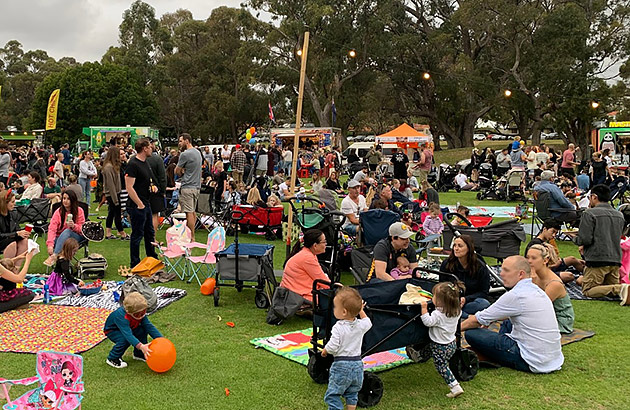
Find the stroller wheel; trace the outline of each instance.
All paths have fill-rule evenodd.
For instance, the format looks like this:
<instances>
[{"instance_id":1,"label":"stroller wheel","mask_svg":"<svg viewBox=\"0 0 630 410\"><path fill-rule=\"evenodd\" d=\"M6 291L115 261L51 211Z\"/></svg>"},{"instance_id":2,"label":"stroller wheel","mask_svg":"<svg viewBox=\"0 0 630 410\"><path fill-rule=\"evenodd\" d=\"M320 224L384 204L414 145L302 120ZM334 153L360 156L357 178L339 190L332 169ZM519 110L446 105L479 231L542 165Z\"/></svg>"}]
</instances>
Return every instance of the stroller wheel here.
<instances>
[{"instance_id":1,"label":"stroller wheel","mask_svg":"<svg viewBox=\"0 0 630 410\"><path fill-rule=\"evenodd\" d=\"M473 379L477 373L479 368L479 361L477 355L472 351L468 349L458 348L449 363L451 369L456 379L462 381L469 381Z\"/></svg>"},{"instance_id":2,"label":"stroller wheel","mask_svg":"<svg viewBox=\"0 0 630 410\"><path fill-rule=\"evenodd\" d=\"M219 302L220 294L219 287L215 287L214 291L213 292L214 306L217 307L219 306Z\"/></svg>"},{"instance_id":3,"label":"stroller wheel","mask_svg":"<svg viewBox=\"0 0 630 410\"><path fill-rule=\"evenodd\" d=\"M312 380L319 384L324 384L328 382L330 367L332 364L332 358L330 355L326 357L322 357L320 353L315 353L311 350L309 350L309 360L307 365L307 369L308 373Z\"/></svg>"},{"instance_id":4,"label":"stroller wheel","mask_svg":"<svg viewBox=\"0 0 630 410\"><path fill-rule=\"evenodd\" d=\"M270 302L268 296L262 291L257 291L255 297L255 306L261 309L265 309L269 307L270 306Z\"/></svg>"},{"instance_id":5,"label":"stroller wheel","mask_svg":"<svg viewBox=\"0 0 630 410\"><path fill-rule=\"evenodd\" d=\"M427 361L431 358L431 353L429 349L425 349L420 345L407 345L406 348L406 353L410 360L416 363L423 363Z\"/></svg>"},{"instance_id":6,"label":"stroller wheel","mask_svg":"<svg viewBox=\"0 0 630 410\"><path fill-rule=\"evenodd\" d=\"M481 193L483 192L478 192L476 196L478 200L483 200L484 198L483 194Z\"/></svg>"},{"instance_id":7,"label":"stroller wheel","mask_svg":"<svg viewBox=\"0 0 630 410\"><path fill-rule=\"evenodd\" d=\"M371 407L377 405L380 401L383 395L383 383L380 378L376 375L370 372L364 372L364 378L362 387L358 394L358 406L363 408L367 407Z\"/></svg>"}]
</instances>

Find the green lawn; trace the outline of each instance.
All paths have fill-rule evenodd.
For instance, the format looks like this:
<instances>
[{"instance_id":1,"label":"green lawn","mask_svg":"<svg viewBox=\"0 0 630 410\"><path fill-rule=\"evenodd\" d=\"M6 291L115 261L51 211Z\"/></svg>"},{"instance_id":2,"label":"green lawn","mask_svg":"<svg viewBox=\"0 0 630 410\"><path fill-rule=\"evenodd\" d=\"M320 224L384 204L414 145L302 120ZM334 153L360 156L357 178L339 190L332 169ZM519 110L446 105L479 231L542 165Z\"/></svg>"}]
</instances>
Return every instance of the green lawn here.
<instances>
[{"instance_id":1,"label":"green lawn","mask_svg":"<svg viewBox=\"0 0 630 410\"><path fill-rule=\"evenodd\" d=\"M306 368L263 350L254 349L249 339L310 327L309 321L295 318L277 327L265 324L265 311L255 308L254 291L223 288L220 307L214 308L211 298L200 295L198 285L175 281L167 285L187 289L188 296L151 316L151 321L177 346L178 358L175 367L166 374L154 374L142 363L131 360L131 350L125 357L130 367L121 370L113 369L104 363L112 343L106 341L84 354L85 409L305 409L326 409L322 399L327 386L315 384L307 375ZM521 409L623 409L629 407L626 381L630 379L630 366L627 358L629 309L610 302L593 302L575 301L576 327L596 331L594 338L563 348L566 360L562 371L549 375L530 375L506 369L490 370L482 369L475 379L463 384L466 393L455 401L444 396L448 389L430 363L404 366L380 374L385 386L383 399L376 409L494 409L498 408ZM90 245L91 251L105 254L109 263L106 280L118 280L117 267L129 263L128 242L105 241ZM35 355L2 353L0 357L0 377L17 378L34 375ZM468 194L447 194L442 197L445 204L456 202L469 203ZM284 245L276 240L275 267L280 269L284 256ZM40 254L35 259L30 272L42 272L44 256ZM560 248L563 255L576 254L576 248L572 244L561 243ZM241 235L242 242L266 242L262 236ZM344 273L343 282L352 283L351 275ZM26 390L18 387L13 389L13 396ZM236 322L234 329L225 325L226 321ZM164 231L160 231L157 238L164 240ZM197 240L204 240L200 231ZM226 398L225 388L231 391Z\"/></svg>"}]
</instances>

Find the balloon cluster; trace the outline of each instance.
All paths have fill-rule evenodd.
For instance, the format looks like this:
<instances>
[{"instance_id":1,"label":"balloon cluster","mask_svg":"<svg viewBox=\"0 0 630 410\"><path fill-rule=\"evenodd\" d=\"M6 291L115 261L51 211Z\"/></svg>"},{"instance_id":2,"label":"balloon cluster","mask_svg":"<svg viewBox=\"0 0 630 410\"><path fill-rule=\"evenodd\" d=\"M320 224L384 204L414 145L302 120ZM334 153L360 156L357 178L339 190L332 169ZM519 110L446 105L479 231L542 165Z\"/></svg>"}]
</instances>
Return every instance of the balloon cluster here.
<instances>
[{"instance_id":1,"label":"balloon cluster","mask_svg":"<svg viewBox=\"0 0 630 410\"><path fill-rule=\"evenodd\" d=\"M255 144L256 142L256 138L255 138L257 135L256 129L255 127L251 127L247 130L246 135L246 140L251 144Z\"/></svg>"}]
</instances>

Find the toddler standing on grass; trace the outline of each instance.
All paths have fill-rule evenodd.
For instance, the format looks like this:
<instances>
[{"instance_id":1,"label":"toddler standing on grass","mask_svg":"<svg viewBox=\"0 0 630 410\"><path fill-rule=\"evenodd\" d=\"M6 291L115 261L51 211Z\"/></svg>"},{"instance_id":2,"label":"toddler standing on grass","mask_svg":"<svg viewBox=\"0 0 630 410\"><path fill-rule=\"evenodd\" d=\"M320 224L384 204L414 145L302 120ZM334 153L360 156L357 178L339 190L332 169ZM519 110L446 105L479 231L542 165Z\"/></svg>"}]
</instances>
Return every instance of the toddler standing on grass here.
<instances>
[{"instance_id":1,"label":"toddler standing on grass","mask_svg":"<svg viewBox=\"0 0 630 410\"><path fill-rule=\"evenodd\" d=\"M450 392L446 396L450 398L454 398L462 394L463 390L450 369L449 362L456 350L456 344L455 335L461 314L460 295L460 289L458 285L448 282L442 282L435 285L432 291L433 295L432 301L436 309L429 314L426 301L421 302L421 320L429 329L430 343L423 349L428 349L438 372L449 386ZM427 357L429 353L425 351L422 356Z\"/></svg>"},{"instance_id":2,"label":"toddler standing on grass","mask_svg":"<svg viewBox=\"0 0 630 410\"><path fill-rule=\"evenodd\" d=\"M149 320L146 316L148 306L145 298L138 292L132 292L124 297L123 305L109 315L106 321L104 329L104 333L114 344L108 356L106 363L115 368L123 368L127 367L127 363L122 360L123 355L129 346L134 346L133 357L134 360L146 361L146 357L150 356L151 351L147 342L149 334L153 339L162 337L161 334Z\"/></svg>"},{"instance_id":3,"label":"toddler standing on grass","mask_svg":"<svg viewBox=\"0 0 630 410\"><path fill-rule=\"evenodd\" d=\"M345 398L348 410L355 410L358 400L358 395L363 383L363 363L361 357L361 350L363 335L372 327L372 323L363 310L364 304L360 295L356 288L344 287L336 292L333 302L333 313L338 320L333 327L331 336L321 353L323 358L330 354L334 355L334 361L331 367L327 391L324 398L329 410L343 410L344 408L341 396ZM359 320L355 317L359 315Z\"/></svg>"}]
</instances>

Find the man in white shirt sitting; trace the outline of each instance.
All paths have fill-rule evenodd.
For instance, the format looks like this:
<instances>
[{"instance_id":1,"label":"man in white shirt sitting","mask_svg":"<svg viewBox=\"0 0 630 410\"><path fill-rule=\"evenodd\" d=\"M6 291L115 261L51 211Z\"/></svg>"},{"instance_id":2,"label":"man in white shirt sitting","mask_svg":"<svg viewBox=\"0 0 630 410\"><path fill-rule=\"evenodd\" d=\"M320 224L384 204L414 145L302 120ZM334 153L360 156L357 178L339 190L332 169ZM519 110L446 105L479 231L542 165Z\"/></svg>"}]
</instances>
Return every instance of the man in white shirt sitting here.
<instances>
[{"instance_id":1,"label":"man in white shirt sitting","mask_svg":"<svg viewBox=\"0 0 630 410\"><path fill-rule=\"evenodd\" d=\"M560 369L564 361L561 346L561 339L552 302L543 290L532 282L530 265L524 257L516 255L505 259L502 266L501 277L508 292L504 294L491 306L470 316L462 323L461 328L472 350L486 360L521 371L537 373L549 373ZM497 320L504 320L498 333L485 329L480 329L479 326L487 326Z\"/></svg>"},{"instance_id":2,"label":"man in white shirt sitting","mask_svg":"<svg viewBox=\"0 0 630 410\"><path fill-rule=\"evenodd\" d=\"M284 200L290 196L290 185L291 183L290 179L288 179L280 184L278 187L278 194L281 200Z\"/></svg>"},{"instance_id":3,"label":"man in white shirt sitting","mask_svg":"<svg viewBox=\"0 0 630 410\"><path fill-rule=\"evenodd\" d=\"M348 182L348 195L341 201L341 211L346 217L343 227L344 231L351 235L356 235L359 224L359 213L363 211L367 210L366 200L364 196L359 193L361 183L353 179Z\"/></svg>"},{"instance_id":4,"label":"man in white shirt sitting","mask_svg":"<svg viewBox=\"0 0 630 410\"><path fill-rule=\"evenodd\" d=\"M478 188L477 184L476 184L469 182L467 177L463 169L461 169L459 174L455 177L455 181L459 187L463 190L467 191L472 190L477 190Z\"/></svg>"}]
</instances>

